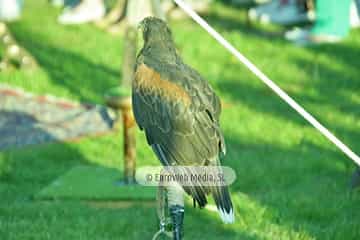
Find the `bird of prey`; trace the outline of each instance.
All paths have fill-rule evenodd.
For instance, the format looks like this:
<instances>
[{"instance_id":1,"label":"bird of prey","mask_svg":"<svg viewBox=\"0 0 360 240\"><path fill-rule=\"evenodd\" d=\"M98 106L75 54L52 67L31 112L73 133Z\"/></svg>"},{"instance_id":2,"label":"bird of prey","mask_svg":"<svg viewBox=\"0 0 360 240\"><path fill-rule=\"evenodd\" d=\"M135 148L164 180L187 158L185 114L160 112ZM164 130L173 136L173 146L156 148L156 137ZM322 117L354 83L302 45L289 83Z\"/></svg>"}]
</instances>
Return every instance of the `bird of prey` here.
<instances>
[{"instance_id":1,"label":"bird of prey","mask_svg":"<svg viewBox=\"0 0 360 240\"><path fill-rule=\"evenodd\" d=\"M224 139L219 124L219 118L221 111L221 105L220 101L206 80L202 78L198 72L185 64L177 52L172 37L172 33L165 22L155 17L147 17L139 24L143 34L144 44L137 58L132 89L132 100L134 116L138 125L145 133L147 141L163 165L168 166L220 166L220 158L226 153ZM226 223L232 223L234 219L233 206L227 186L182 186L186 193L191 196L200 208L204 207L207 203L207 195L212 194L222 220Z\"/></svg>"}]
</instances>

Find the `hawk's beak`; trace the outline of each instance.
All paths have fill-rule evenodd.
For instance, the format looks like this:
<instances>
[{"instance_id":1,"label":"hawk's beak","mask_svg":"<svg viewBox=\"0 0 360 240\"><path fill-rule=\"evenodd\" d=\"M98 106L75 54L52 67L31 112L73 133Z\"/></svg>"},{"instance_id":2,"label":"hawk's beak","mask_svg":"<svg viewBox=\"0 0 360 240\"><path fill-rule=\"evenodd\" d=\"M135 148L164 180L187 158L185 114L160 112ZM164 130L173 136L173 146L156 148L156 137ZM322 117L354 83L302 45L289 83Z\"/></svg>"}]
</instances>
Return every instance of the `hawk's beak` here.
<instances>
[{"instance_id":1,"label":"hawk's beak","mask_svg":"<svg viewBox=\"0 0 360 240\"><path fill-rule=\"evenodd\" d=\"M143 30L143 22L141 22L137 25L137 29L138 31Z\"/></svg>"},{"instance_id":2,"label":"hawk's beak","mask_svg":"<svg viewBox=\"0 0 360 240\"><path fill-rule=\"evenodd\" d=\"M143 19L138 25L137 27L138 31L141 30L143 32L145 28L145 22Z\"/></svg>"}]
</instances>

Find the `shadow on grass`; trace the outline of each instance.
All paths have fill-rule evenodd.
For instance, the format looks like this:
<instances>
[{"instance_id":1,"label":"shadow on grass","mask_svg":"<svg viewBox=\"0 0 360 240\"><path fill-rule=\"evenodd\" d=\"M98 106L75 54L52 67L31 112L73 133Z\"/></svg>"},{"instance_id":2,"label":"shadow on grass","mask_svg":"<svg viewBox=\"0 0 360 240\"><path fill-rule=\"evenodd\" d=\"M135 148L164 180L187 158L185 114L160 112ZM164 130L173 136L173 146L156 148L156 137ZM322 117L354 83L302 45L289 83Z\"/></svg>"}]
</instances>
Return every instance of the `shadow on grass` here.
<instances>
[{"instance_id":1,"label":"shadow on grass","mask_svg":"<svg viewBox=\"0 0 360 240\"><path fill-rule=\"evenodd\" d=\"M344 116L351 117L355 119L359 119L359 109L358 104L339 92L341 87L331 87L330 89L326 89L329 84L321 82L317 84L315 82L312 87L316 92L319 97L314 97L304 92L300 94L289 90L285 91L303 106L314 105L321 111L317 112L313 106L310 111L315 116L324 124L334 131L356 149L360 147L358 142L354 140L360 138L360 129L352 125L343 125L336 121L332 121L321 113L322 108L327 109L331 112L335 108L338 114L343 114ZM218 88L233 100L249 107L257 112L271 115L279 119L282 119L287 122L293 122L300 126L311 126L308 122L301 117L298 113L271 91L266 88L259 88L235 79L228 79L224 78L220 85L218 83ZM349 92L353 91L353 87L357 84L356 81L352 81L355 85L351 86L351 79L348 86L344 86L343 90ZM339 74L338 77L341 78L341 73L328 72L333 78L335 74ZM323 81L331 81L329 77L328 79Z\"/></svg>"},{"instance_id":2,"label":"shadow on grass","mask_svg":"<svg viewBox=\"0 0 360 240\"><path fill-rule=\"evenodd\" d=\"M237 179L231 188L240 215L237 220L246 222L250 229L260 227L268 231L274 227L274 231L281 228L284 234L290 233L287 239L293 239L296 234L310 236L309 239L323 237L322 228L335 224L339 224L346 219L352 219L354 206L357 210L360 199L356 197L352 197L349 190L349 182L351 174L351 166L345 161L345 157L340 152L322 148L311 143L304 141L297 146L287 149L267 144L249 144L238 139L227 138L228 156L224 159L223 164L234 168L237 174ZM329 238L324 237L331 240L331 233L327 233ZM242 191L246 196L239 195Z\"/></svg>"},{"instance_id":3,"label":"shadow on grass","mask_svg":"<svg viewBox=\"0 0 360 240\"><path fill-rule=\"evenodd\" d=\"M305 59L298 56L291 59L299 68L305 70L308 76L312 76L312 83L311 87L318 97L310 97L303 94L296 97L302 102L306 104L319 104L320 107L326 107L330 112L335 110L343 116L343 119L350 118L354 119L352 124L341 125L336 121L324 120L325 124L334 127L336 133L346 140L355 151L360 148L360 142L356 140L360 138L359 120L360 118L359 98L360 80L359 76L360 62L357 60L360 55L360 49L352 43L344 43L333 45L325 45L306 49L314 55L313 61L309 61L309 59Z\"/></svg>"},{"instance_id":4,"label":"shadow on grass","mask_svg":"<svg viewBox=\"0 0 360 240\"><path fill-rule=\"evenodd\" d=\"M301 56L293 57L291 61L295 62L298 67L307 71L309 76L313 76L313 80L312 84L317 92L325 97L329 104L338 106L345 105L350 108L348 112L358 114L360 109L355 107L356 103L351 99L349 95L343 95L345 93L357 92L355 91L360 88L360 79L358 74L360 67L360 61L357 60L360 55L360 49L356 46L350 46L349 44L341 43L342 44L326 45L308 48L306 50L312 53L315 58L311 61L308 59L301 58ZM307 69L303 67L307 65ZM308 99L312 101L316 99Z\"/></svg>"},{"instance_id":5,"label":"shadow on grass","mask_svg":"<svg viewBox=\"0 0 360 240\"><path fill-rule=\"evenodd\" d=\"M228 155L223 163L236 169L238 180L232 187L232 192L246 192L255 203L271 212L263 218L265 222L306 233L314 238L325 239L333 239L335 235L341 240L341 234L332 229L324 236L321 229L336 224L340 225L345 221L342 234L349 230L349 239L357 239L350 237L357 234L346 221L360 217L357 213L355 218L353 212L359 204L359 197L352 197L349 193L350 177L353 171L354 165L347 157L334 147L330 149L302 140L298 146L285 149L272 144L259 143L249 144L238 139L227 138ZM320 97L311 97L304 92L300 94L288 91L297 100L302 104L308 105L315 104L317 108L334 108L346 117L360 118L358 104L348 97L343 95L340 91L351 92L360 87L354 75L346 76L340 71L323 64L320 68L323 75L312 86ZM255 87L234 79L225 79L217 86L232 99L253 109L260 114L267 114L271 116L295 123L300 126L307 126L308 124L268 89ZM346 143L356 152L359 147L360 132L356 124L344 124L322 115L315 111L315 115L341 139ZM357 67L357 62L344 68L354 72ZM239 212L246 211L246 207L240 207ZM345 57L339 59L339 62L345 61ZM307 63L299 61L299 66ZM257 208L257 212L262 210Z\"/></svg>"},{"instance_id":6,"label":"shadow on grass","mask_svg":"<svg viewBox=\"0 0 360 240\"><path fill-rule=\"evenodd\" d=\"M248 194L259 206L253 209L247 207L248 203L242 205L243 196L237 201L240 214L245 211L245 216L238 216L238 221L251 215L257 215L264 208L269 209L269 214L245 223L249 231L222 226L219 221L215 221L213 216L202 211L188 211L185 229L193 239L231 239L263 239L267 237L250 234L251 230L262 231L264 235L271 233L256 221L264 221L271 225L283 226L289 230L295 229L319 239L331 239L332 231L341 230L335 221L342 225L342 220L353 217L359 218L359 199L350 199L346 193L350 172L341 153L322 148L309 142L303 141L298 146L287 149L264 143L250 144L237 138L226 138L229 154L223 163L236 169L238 180L231 188L236 198L240 191ZM95 210L75 205L64 211L64 203L55 203L56 210L36 203L36 207L32 206L18 207L14 210L21 210L21 214L7 214L24 223L24 215L28 222L25 226L33 226L32 219L37 220L39 210L50 210L45 216L45 220L53 220L53 214L58 221L50 226L44 225L39 234L49 234L55 239L54 234L70 227L72 233L64 232L68 239L80 239L79 234L83 233L82 238L88 234L92 240L96 234L102 233L101 239L112 239L117 236L127 239L141 239L151 237L156 228L155 210L140 206L128 209ZM21 201L76 165L85 163L90 164L82 152L74 147L66 144L52 144L45 146L38 146L18 151L8 151L2 154L8 173L2 177L0 192L2 202ZM41 65L45 67L55 84L65 87L75 94L79 94L83 100L88 100L88 96L82 91L94 91L95 86L106 89L112 83L106 79L113 78L115 73L106 67L93 64L81 56L37 42L26 42L26 35L32 33L18 33L17 36L25 47L37 57ZM309 103L315 102L330 106L334 105L342 109L345 114L353 114L358 108L356 102L342 95L339 90L350 92L359 87L354 77L358 63L348 62L348 58L358 59L358 50L341 45L333 51L332 47L327 47L308 50L318 54L325 54L352 72L348 77L344 72L323 63L319 63L320 78L314 81L315 90L323 99L303 94L289 93L302 102ZM306 123L269 91L249 86L234 79L226 79L218 86L234 100L245 104L259 112L283 117L300 125ZM240 26L230 19L226 24L214 16L213 24L235 30L248 31L247 25ZM351 127L345 130L339 125L339 131L358 146L358 130ZM301 69L306 64L313 64L299 57L293 59ZM104 79L103 88L98 83L83 81L85 79ZM314 70L310 67L309 74ZM59 230L54 225L60 225ZM72 230L71 226L78 226ZM54 51L54 55L48 54Z\"/></svg>"},{"instance_id":7,"label":"shadow on grass","mask_svg":"<svg viewBox=\"0 0 360 240\"><path fill-rule=\"evenodd\" d=\"M5 151L0 151L0 221L1 225L0 232L1 239L22 239L36 235L38 239L46 239L45 235L54 239L80 239L86 235L86 239L113 239L117 236L127 236L123 239L141 239L145 236L151 236L157 228L157 222L155 216L155 208L140 204L126 208L110 209L94 207L79 199L66 200L56 199L52 201L40 201L35 197L41 190L72 169L80 165L103 167L107 164L95 163L89 159L76 144L62 143L46 143L39 145L30 145L20 148L9 149ZM31 125L33 133L42 138L55 140L50 134L36 127L37 120L30 115L17 112L0 112L0 124L8 134L12 133L19 146L30 143L21 141L33 141L38 139L25 139L15 135L25 125ZM95 140L99 143L89 142L87 148L90 152L92 144L101 144L101 140ZM102 143L108 147L115 147L120 150L121 141L114 146ZM103 157L105 162L107 154L102 151L99 157ZM140 228L133 228L134 224L144 226ZM57 233L64 229L71 229L60 234ZM92 186L83 185L91 191ZM9 137L5 135L0 131L2 138ZM6 118L2 117L2 114L6 114ZM0 139L9 141L13 139ZM134 232L129 231L130 227ZM89 231L89 226L93 226Z\"/></svg>"},{"instance_id":8,"label":"shadow on grass","mask_svg":"<svg viewBox=\"0 0 360 240\"><path fill-rule=\"evenodd\" d=\"M40 67L48 74L54 85L65 89L75 96L78 96L81 101L91 102L94 99L93 94L102 96L102 95L116 84L121 79L120 66L118 71L113 70L113 69L102 64L97 64L93 61L97 59L90 60L79 54L72 52L69 50L47 44L47 41L43 41L41 36L26 29L25 31L18 30L14 32L17 41L31 53L39 63ZM24 29L21 26L20 29Z\"/></svg>"},{"instance_id":9,"label":"shadow on grass","mask_svg":"<svg viewBox=\"0 0 360 240\"><path fill-rule=\"evenodd\" d=\"M260 28L249 21L247 17L245 12L235 18L230 16L220 14L217 12L212 12L205 16L208 23L216 29L220 29L223 31L240 31L252 36L262 38L269 40L275 39L279 40L283 39L283 37L285 30L280 28L271 31Z\"/></svg>"},{"instance_id":10,"label":"shadow on grass","mask_svg":"<svg viewBox=\"0 0 360 240\"><path fill-rule=\"evenodd\" d=\"M226 225L221 221L218 213L209 212L208 210L204 209L194 209L188 205L185 211L185 223L184 227L185 235L185 239L205 239L204 237L209 240L214 239L237 239L252 240L261 239L252 234L249 232L242 229L237 229L231 225ZM236 221L240 221L239 217Z\"/></svg>"},{"instance_id":11,"label":"shadow on grass","mask_svg":"<svg viewBox=\"0 0 360 240\"><path fill-rule=\"evenodd\" d=\"M295 90L292 89L292 83L290 82L279 84L284 85L283 89L301 105L316 117L322 123L332 131L355 151L360 148L360 142L356 140L360 138L360 130L359 126L360 110L359 108L360 100L357 89L360 89L360 80L359 75L360 63L357 59L360 54L360 49L346 42L338 45L327 45L303 49L303 51L309 53L305 55L299 54L289 53L289 62L295 64L296 68L308 78L305 82L294 82ZM235 77L224 77L221 83L217 84L218 88L226 95L236 102L243 104L256 111L256 112L269 114L275 117L289 122L293 122L300 126L311 126L304 119L274 93L266 87L258 87L253 84L249 83L245 80L241 81ZM284 70L278 79L291 79L291 72ZM302 89L301 91L295 89Z\"/></svg>"},{"instance_id":12,"label":"shadow on grass","mask_svg":"<svg viewBox=\"0 0 360 240\"><path fill-rule=\"evenodd\" d=\"M12 150L8 150L1 152L1 158L6 167L7 171L1 176L1 186L0 190L2 198L1 197L1 202L8 201L12 202L21 199L26 199L30 200L34 194L35 194L52 181L69 170L74 166L84 163L88 163L81 153L70 147L66 144L44 144L40 145L29 145L21 149Z\"/></svg>"},{"instance_id":13,"label":"shadow on grass","mask_svg":"<svg viewBox=\"0 0 360 240\"><path fill-rule=\"evenodd\" d=\"M342 183L345 190L347 186L346 182L348 179L351 168L341 152L334 150L325 149L304 140L299 143L296 147L288 148L282 148L278 146L270 144L250 144L237 139L227 138L228 154L222 163L235 169L239 180L232 185L232 189L238 191L260 191L268 189L281 189L283 190L290 189L298 184L302 181L307 181L307 177L316 179L322 175L333 176L336 178L342 177Z\"/></svg>"},{"instance_id":14,"label":"shadow on grass","mask_svg":"<svg viewBox=\"0 0 360 240\"><path fill-rule=\"evenodd\" d=\"M3 239L25 239L24 232L28 237L35 236L40 239L48 237L52 239L80 239L85 236L89 239L113 239L117 237L124 239L141 239L141 236L150 236L155 230L155 209L140 205L124 209L108 209L91 207L84 202L74 200L68 201L35 201L32 197L44 187L76 166L81 165L96 165L89 162L83 154L75 148L67 144L48 144L40 146L34 146L15 151L11 150L0 153L0 164L3 160L4 166L8 169L0 177L0 207L2 227L0 233ZM140 228L134 228L134 224L144 226Z\"/></svg>"},{"instance_id":15,"label":"shadow on grass","mask_svg":"<svg viewBox=\"0 0 360 240\"><path fill-rule=\"evenodd\" d=\"M270 90L266 88L258 88L239 80L235 79L223 78L222 82L217 87L234 101L243 104L256 111L262 113L271 114L278 118L282 118L287 121L291 121L296 123L300 125L305 125L306 121L299 116L285 103L276 95Z\"/></svg>"}]
</instances>

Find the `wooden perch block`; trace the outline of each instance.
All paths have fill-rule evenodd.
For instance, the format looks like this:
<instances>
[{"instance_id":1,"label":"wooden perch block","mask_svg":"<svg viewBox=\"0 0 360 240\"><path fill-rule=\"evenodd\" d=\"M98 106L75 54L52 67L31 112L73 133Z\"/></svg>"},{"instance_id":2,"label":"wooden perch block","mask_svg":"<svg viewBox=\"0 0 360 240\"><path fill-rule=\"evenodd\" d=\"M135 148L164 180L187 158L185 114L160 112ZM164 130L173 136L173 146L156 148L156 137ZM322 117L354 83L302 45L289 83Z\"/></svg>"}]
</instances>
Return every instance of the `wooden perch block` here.
<instances>
[{"instance_id":1,"label":"wooden perch block","mask_svg":"<svg viewBox=\"0 0 360 240\"><path fill-rule=\"evenodd\" d=\"M124 180L126 184L133 184L137 181L135 181L136 161L136 133L135 122L131 105L123 109L122 114L124 130L123 129L124 139ZM130 102L132 101L128 101L126 102Z\"/></svg>"},{"instance_id":2,"label":"wooden perch block","mask_svg":"<svg viewBox=\"0 0 360 240\"><path fill-rule=\"evenodd\" d=\"M117 121L116 125L122 124L123 128L124 154L124 182L127 184L135 184L136 159L136 126L134 117L132 109L130 90L128 94L127 89L119 88L117 95L115 94L106 96L107 105L115 109L119 117L120 115L123 122Z\"/></svg>"}]
</instances>

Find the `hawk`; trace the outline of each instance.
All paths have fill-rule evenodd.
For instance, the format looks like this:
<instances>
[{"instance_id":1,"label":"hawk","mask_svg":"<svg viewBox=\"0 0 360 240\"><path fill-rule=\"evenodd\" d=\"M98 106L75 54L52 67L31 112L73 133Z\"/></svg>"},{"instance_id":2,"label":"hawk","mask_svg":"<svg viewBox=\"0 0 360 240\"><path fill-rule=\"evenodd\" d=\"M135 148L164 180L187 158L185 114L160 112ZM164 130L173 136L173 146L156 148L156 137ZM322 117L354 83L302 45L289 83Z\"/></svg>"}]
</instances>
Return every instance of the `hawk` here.
<instances>
[{"instance_id":1,"label":"hawk","mask_svg":"<svg viewBox=\"0 0 360 240\"><path fill-rule=\"evenodd\" d=\"M220 100L206 80L202 78L198 72L185 64L177 52L172 37L172 33L164 21L154 17L147 17L140 24L143 33L144 45L137 58L132 86L132 100L134 116L138 125L145 133L148 143L164 166L220 166L220 157L224 156L226 152L224 138L219 125L219 119L221 111L221 105ZM191 196L201 209L207 204L207 195L211 194L214 199L222 220L226 223L232 223L234 219L233 206L227 186L200 186L182 186L186 193Z\"/></svg>"}]
</instances>

